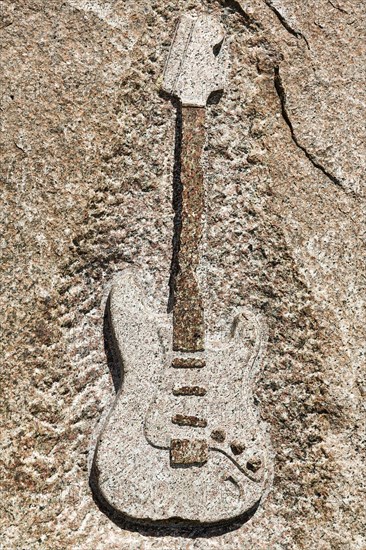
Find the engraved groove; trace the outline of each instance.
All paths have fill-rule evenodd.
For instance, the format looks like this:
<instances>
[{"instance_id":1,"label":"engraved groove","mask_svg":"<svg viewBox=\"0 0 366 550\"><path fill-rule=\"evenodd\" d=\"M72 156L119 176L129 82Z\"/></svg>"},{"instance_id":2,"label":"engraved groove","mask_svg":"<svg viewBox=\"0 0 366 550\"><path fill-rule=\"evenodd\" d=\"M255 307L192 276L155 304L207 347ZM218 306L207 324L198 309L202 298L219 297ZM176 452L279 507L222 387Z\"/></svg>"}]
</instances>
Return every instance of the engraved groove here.
<instances>
[{"instance_id":1,"label":"engraved groove","mask_svg":"<svg viewBox=\"0 0 366 550\"><path fill-rule=\"evenodd\" d=\"M176 414L177 415L173 416L171 420L173 424L175 424L181 426L185 426L201 428L205 428L207 425L207 420L192 415L188 415Z\"/></svg>"},{"instance_id":2,"label":"engraved groove","mask_svg":"<svg viewBox=\"0 0 366 550\"><path fill-rule=\"evenodd\" d=\"M205 396L207 392L205 388L197 386L182 386L184 387L173 388L172 392L174 396Z\"/></svg>"},{"instance_id":3,"label":"engraved groove","mask_svg":"<svg viewBox=\"0 0 366 550\"><path fill-rule=\"evenodd\" d=\"M206 440L200 439L172 439L170 447L170 459L172 465L201 465L208 461L208 445Z\"/></svg>"},{"instance_id":4,"label":"engraved groove","mask_svg":"<svg viewBox=\"0 0 366 550\"><path fill-rule=\"evenodd\" d=\"M188 352L204 351L204 311L202 298L196 273L200 258L200 243L202 239L203 227L202 223L204 206L203 170L201 164L201 157L205 141L205 109L198 107L188 107L182 106L181 180L181 222L179 246L177 256L177 272L174 283L173 328L173 349Z\"/></svg>"},{"instance_id":5,"label":"engraved groove","mask_svg":"<svg viewBox=\"0 0 366 550\"><path fill-rule=\"evenodd\" d=\"M175 358L172 363L171 366L174 368L202 368L206 366L206 362L204 359L186 358Z\"/></svg>"}]
</instances>

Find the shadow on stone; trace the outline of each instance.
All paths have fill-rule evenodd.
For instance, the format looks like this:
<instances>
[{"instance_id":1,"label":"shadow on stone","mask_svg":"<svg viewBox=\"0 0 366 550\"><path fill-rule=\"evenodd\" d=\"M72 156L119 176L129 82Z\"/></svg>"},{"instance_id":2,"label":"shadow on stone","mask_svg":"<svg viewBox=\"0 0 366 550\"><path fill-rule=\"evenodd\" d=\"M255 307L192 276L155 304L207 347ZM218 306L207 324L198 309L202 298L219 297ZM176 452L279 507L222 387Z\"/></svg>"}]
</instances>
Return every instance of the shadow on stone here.
<instances>
[{"instance_id":1,"label":"shadow on stone","mask_svg":"<svg viewBox=\"0 0 366 550\"><path fill-rule=\"evenodd\" d=\"M147 523L143 521L133 520L125 516L113 509L103 496L99 489L98 478L98 473L94 462L93 464L89 479L89 483L92 490L93 498L96 505L102 513L120 529L139 533L145 536L158 537L183 537L192 539L199 538L209 538L217 536L221 536L229 532L235 531L245 523L250 520L258 508L259 503L244 514L224 524L193 524L191 521L189 525L178 518L171 518L163 522Z\"/></svg>"},{"instance_id":2,"label":"shadow on stone","mask_svg":"<svg viewBox=\"0 0 366 550\"><path fill-rule=\"evenodd\" d=\"M115 342L110 316L110 297L109 295L105 308L103 320L103 326L104 348L108 367L111 374L115 392L118 393L122 384L122 367L119 356L118 348Z\"/></svg>"},{"instance_id":3,"label":"shadow on stone","mask_svg":"<svg viewBox=\"0 0 366 550\"><path fill-rule=\"evenodd\" d=\"M175 282L179 267L179 254L182 223L182 194L181 171L182 130L182 108L180 102L174 99L170 100L176 109L175 142L173 176L173 200L172 198L173 209L175 213L174 220L174 228L172 244L172 257L170 269L169 289L168 308L168 314L173 310L174 302L174 294Z\"/></svg>"}]
</instances>

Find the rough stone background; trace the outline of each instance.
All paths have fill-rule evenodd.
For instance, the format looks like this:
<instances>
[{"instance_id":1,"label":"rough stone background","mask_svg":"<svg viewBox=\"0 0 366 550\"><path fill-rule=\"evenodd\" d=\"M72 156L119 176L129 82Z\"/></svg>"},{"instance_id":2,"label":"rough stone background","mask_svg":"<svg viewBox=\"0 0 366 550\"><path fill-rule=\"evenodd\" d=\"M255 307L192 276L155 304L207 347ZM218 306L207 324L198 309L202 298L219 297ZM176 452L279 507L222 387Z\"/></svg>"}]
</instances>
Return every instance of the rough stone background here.
<instances>
[{"instance_id":1,"label":"rough stone background","mask_svg":"<svg viewBox=\"0 0 366 550\"><path fill-rule=\"evenodd\" d=\"M11 549L278 549L366 549L364 432L366 382L361 380L365 340L365 125L365 72L366 2L346 0L205 0L7 0L0 2L2 55L1 64L2 174L1 291L2 327L0 548ZM145 268L155 282L155 299L166 304L172 237L172 179L175 107L159 94L159 83L177 15L191 9L216 13L227 27L231 52L230 80L225 95L208 109L207 178L207 246L204 263L208 278L206 293L212 326L228 326L231 307L242 303L262 313L269 327L269 345L256 392L263 418L269 423L276 460L273 490L254 517L239 529L210 538L151 535L118 527L94 504L88 483L88 465L98 424L114 399L114 389L104 348L103 321L105 300L114 275L131 263Z\"/></svg>"}]
</instances>

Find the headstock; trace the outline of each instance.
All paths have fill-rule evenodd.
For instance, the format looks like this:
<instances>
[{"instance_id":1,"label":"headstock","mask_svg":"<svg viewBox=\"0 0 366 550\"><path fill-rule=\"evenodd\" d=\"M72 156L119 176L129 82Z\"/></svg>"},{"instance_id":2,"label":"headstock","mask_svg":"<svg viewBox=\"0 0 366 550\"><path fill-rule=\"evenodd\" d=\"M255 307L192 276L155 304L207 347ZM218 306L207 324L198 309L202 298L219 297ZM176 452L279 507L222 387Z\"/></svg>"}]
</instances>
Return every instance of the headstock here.
<instances>
[{"instance_id":1,"label":"headstock","mask_svg":"<svg viewBox=\"0 0 366 550\"><path fill-rule=\"evenodd\" d=\"M212 92L223 90L227 71L227 57L223 42L225 35L223 27L214 17L207 15L200 15L196 17L184 14L179 19L164 71L162 90L180 99L183 106L205 107L208 98Z\"/></svg>"}]
</instances>

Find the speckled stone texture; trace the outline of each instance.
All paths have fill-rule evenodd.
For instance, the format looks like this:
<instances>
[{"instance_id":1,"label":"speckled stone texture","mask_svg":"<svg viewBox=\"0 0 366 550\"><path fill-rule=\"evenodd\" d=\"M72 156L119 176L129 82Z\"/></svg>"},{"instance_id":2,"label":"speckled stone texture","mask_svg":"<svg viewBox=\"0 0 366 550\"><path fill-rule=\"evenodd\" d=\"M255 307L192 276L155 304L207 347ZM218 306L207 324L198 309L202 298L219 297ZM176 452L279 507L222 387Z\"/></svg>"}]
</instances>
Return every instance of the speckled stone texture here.
<instances>
[{"instance_id":1,"label":"speckled stone texture","mask_svg":"<svg viewBox=\"0 0 366 550\"><path fill-rule=\"evenodd\" d=\"M1 250L2 370L0 543L6 550L31 549L269 549L363 550L366 545L364 500L365 492L364 398L366 382L362 380L365 338L365 132L364 125L366 4L347 0L228 0L196 1L10 0L1 2L2 227ZM271 492L250 521L231 531L204 532L146 531L114 522L93 502L88 473L98 431L109 410L119 383L115 361L110 351L105 304L114 277L129 264L145 269L154 284L155 303L166 304L172 246L172 185L175 107L159 94L161 75L177 16L188 9L216 14L226 27L231 49L228 88L219 103L210 105L206 112L210 163L206 165L207 242L202 259L208 282L204 291L211 327L226 327L232 307L248 306L266 319L269 341L262 372L256 383L258 407L269 428L275 459L275 476Z\"/></svg>"}]
</instances>

